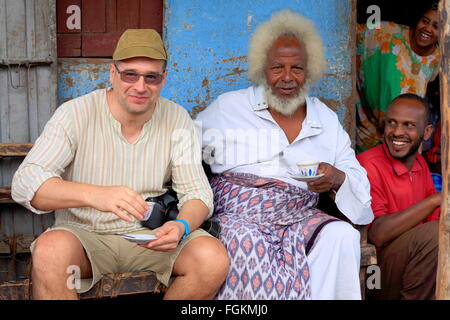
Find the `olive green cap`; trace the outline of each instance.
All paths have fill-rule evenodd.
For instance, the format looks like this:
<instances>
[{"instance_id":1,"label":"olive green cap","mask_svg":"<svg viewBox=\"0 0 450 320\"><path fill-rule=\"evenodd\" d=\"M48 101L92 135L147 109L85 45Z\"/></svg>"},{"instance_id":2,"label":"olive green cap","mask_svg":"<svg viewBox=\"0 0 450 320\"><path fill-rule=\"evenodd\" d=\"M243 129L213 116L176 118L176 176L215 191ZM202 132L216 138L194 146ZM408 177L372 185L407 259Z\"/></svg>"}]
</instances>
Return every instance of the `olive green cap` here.
<instances>
[{"instance_id":1,"label":"olive green cap","mask_svg":"<svg viewBox=\"0 0 450 320\"><path fill-rule=\"evenodd\" d=\"M122 34L117 43L117 45L113 55L113 60L122 60L137 57L147 57L153 59L167 60L167 53L162 40L158 32L153 29L128 29Z\"/></svg>"}]
</instances>

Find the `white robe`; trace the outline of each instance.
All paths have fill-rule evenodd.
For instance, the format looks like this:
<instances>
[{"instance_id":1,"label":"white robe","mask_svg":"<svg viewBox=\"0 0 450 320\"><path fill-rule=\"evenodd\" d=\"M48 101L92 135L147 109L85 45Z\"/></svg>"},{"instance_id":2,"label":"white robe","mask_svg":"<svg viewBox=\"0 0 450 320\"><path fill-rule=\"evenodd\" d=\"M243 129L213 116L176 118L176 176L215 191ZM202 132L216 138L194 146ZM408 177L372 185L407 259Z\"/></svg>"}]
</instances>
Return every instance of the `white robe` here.
<instances>
[{"instance_id":1,"label":"white robe","mask_svg":"<svg viewBox=\"0 0 450 320\"><path fill-rule=\"evenodd\" d=\"M318 99L313 97L306 97L307 112L300 133L293 142L289 143L284 133L269 112L264 96L262 87L250 87L246 89L221 94L214 102L198 115L195 121L203 151L203 158L210 166L213 173L218 174L229 172L243 172L282 180L306 189L307 183L295 180L289 176L297 172L296 162L317 160L329 163L345 173L345 180L337 192L335 200L337 207L352 223L365 225L371 222L374 216L371 207L370 186L365 169L357 161L348 135L340 123L336 114ZM308 257L311 279L311 291L313 299L360 299L359 272L360 256L359 233L346 222L333 222L324 227Z\"/></svg>"}]
</instances>

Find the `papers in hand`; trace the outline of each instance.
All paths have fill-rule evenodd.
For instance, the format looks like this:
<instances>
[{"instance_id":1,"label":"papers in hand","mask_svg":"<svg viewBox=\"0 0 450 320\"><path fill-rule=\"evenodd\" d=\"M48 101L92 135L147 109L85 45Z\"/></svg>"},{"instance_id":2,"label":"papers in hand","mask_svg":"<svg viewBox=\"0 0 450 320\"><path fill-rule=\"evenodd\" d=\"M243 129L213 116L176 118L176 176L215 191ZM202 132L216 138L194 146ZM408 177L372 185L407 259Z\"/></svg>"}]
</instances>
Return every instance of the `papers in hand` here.
<instances>
[{"instance_id":1,"label":"papers in hand","mask_svg":"<svg viewBox=\"0 0 450 320\"><path fill-rule=\"evenodd\" d=\"M157 239L159 238L155 236L148 234L123 234L122 237L127 240L137 244L144 244Z\"/></svg>"}]
</instances>

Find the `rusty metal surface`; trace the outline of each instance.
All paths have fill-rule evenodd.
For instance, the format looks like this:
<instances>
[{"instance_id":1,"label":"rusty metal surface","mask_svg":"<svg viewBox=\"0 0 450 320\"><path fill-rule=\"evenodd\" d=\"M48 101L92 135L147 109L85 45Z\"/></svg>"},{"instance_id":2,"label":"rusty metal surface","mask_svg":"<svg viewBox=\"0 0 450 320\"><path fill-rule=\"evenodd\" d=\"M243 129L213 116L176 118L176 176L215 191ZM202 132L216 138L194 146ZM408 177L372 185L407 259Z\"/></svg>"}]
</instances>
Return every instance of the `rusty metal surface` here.
<instances>
[{"instance_id":1,"label":"rusty metal surface","mask_svg":"<svg viewBox=\"0 0 450 320\"><path fill-rule=\"evenodd\" d=\"M7 283L0 285L0 300L28 300L32 299L31 283L29 278L19 282Z\"/></svg>"},{"instance_id":2,"label":"rusty metal surface","mask_svg":"<svg viewBox=\"0 0 450 320\"><path fill-rule=\"evenodd\" d=\"M31 256L29 252L27 253L5 254L0 254L0 284L19 282L24 280L30 278L31 272Z\"/></svg>"},{"instance_id":3,"label":"rusty metal surface","mask_svg":"<svg viewBox=\"0 0 450 320\"><path fill-rule=\"evenodd\" d=\"M145 293L151 293L158 294L166 292L167 288L158 281L154 273L150 271L143 271L139 272L135 272L112 274L105 274L95 286L89 291L79 295L79 299L91 299L114 298L121 295L125 295ZM16 266L17 263L11 259L7 260L0 255L0 300L27 300L32 299L32 282L30 278L31 260L22 261L22 265ZM8 272L5 278L5 272L1 272L2 270ZM3 266L2 262L7 262Z\"/></svg>"},{"instance_id":4,"label":"rusty metal surface","mask_svg":"<svg viewBox=\"0 0 450 320\"><path fill-rule=\"evenodd\" d=\"M167 288L157 280L155 273L150 271L133 272L110 274L103 275L99 282L87 292L79 295L79 299L89 299L112 298L122 295L126 295L144 293L153 293L157 294L165 292ZM31 269L32 261L30 252L21 253L16 252L9 254L0 254L0 300L26 300L32 298L31 289ZM18 241L30 241L33 239L15 239Z\"/></svg>"},{"instance_id":5,"label":"rusty metal surface","mask_svg":"<svg viewBox=\"0 0 450 320\"><path fill-rule=\"evenodd\" d=\"M155 273L150 271L140 271L136 272L130 272L104 275L96 285L87 292L79 295L80 299L89 299L112 298L122 295L145 293L164 293L167 288L157 280ZM31 298L31 269L32 261L30 252L21 253L15 252L10 254L0 254L0 300L25 300ZM30 241L33 239L16 239L16 241Z\"/></svg>"},{"instance_id":6,"label":"rusty metal surface","mask_svg":"<svg viewBox=\"0 0 450 320\"><path fill-rule=\"evenodd\" d=\"M12 236L8 237L4 237L0 242L0 254L5 254L26 253L30 253L30 246L33 241L38 237L36 236L26 236L19 234Z\"/></svg>"},{"instance_id":7,"label":"rusty metal surface","mask_svg":"<svg viewBox=\"0 0 450 320\"><path fill-rule=\"evenodd\" d=\"M14 203L14 201L11 197L11 188L9 187L0 187L0 204L10 203Z\"/></svg>"},{"instance_id":8,"label":"rusty metal surface","mask_svg":"<svg viewBox=\"0 0 450 320\"><path fill-rule=\"evenodd\" d=\"M32 214L19 205L14 203L13 204L3 203L0 206L0 254L5 253L10 254L14 253L29 252L29 248L32 241L36 238L54 223L54 214L52 213L40 215Z\"/></svg>"}]
</instances>

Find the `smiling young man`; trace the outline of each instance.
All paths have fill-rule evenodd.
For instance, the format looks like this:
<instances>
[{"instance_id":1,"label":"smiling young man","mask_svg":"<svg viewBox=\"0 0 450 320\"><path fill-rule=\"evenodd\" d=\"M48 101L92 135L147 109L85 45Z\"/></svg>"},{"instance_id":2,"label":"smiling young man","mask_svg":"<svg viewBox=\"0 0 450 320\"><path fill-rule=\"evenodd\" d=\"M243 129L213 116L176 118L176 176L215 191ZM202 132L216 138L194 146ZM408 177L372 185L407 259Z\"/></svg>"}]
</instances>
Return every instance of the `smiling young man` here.
<instances>
[{"instance_id":1,"label":"smiling young man","mask_svg":"<svg viewBox=\"0 0 450 320\"><path fill-rule=\"evenodd\" d=\"M167 54L161 38L154 29L131 29L124 32L117 44L110 67L110 89L100 89L65 103L59 107L14 176L12 186L12 197L37 215L55 210L55 225L47 230L32 245L32 269L33 295L34 299L76 299L78 293L86 292L101 278L102 274L148 270L154 271L158 279L167 286L166 299L212 299L226 277L229 262L226 251L220 242L198 227L212 212L212 193L201 164L200 148L193 123L188 113L180 106L160 96L167 74ZM170 179L179 199L179 213L176 220L167 222L155 230L143 229L141 221L150 206L144 199L165 193ZM139 246L120 237L126 233L138 233L155 234L158 239ZM67 285L69 275L66 269L76 266L79 270L81 285L78 289Z\"/></svg>"},{"instance_id":2,"label":"smiling young man","mask_svg":"<svg viewBox=\"0 0 450 320\"><path fill-rule=\"evenodd\" d=\"M441 201L441 193L436 193L428 167L419 150L422 141L431 135L432 126L428 124L429 112L428 101L414 94L403 94L394 99L389 106L385 119L384 144L378 146L361 153L357 157L361 164L366 169L371 186L372 204L375 219L369 230L368 239L379 248L378 255L381 272L381 289L373 291L371 296L377 299L434 299L437 264L439 208Z\"/></svg>"}]
</instances>

